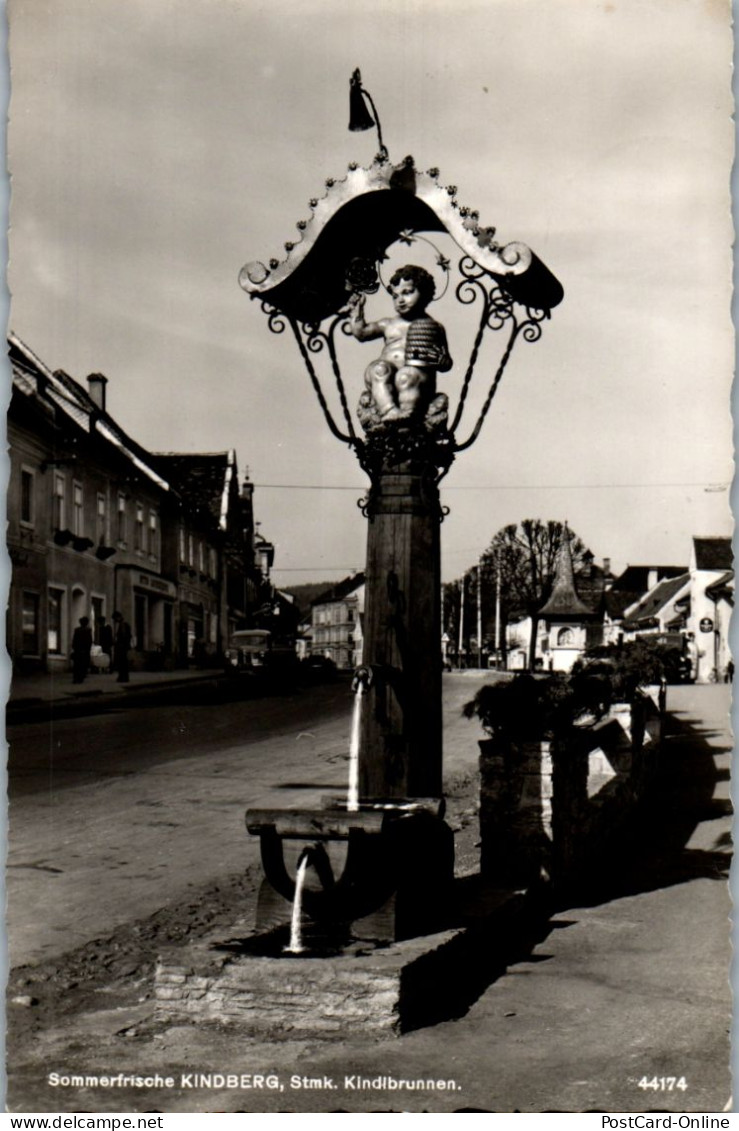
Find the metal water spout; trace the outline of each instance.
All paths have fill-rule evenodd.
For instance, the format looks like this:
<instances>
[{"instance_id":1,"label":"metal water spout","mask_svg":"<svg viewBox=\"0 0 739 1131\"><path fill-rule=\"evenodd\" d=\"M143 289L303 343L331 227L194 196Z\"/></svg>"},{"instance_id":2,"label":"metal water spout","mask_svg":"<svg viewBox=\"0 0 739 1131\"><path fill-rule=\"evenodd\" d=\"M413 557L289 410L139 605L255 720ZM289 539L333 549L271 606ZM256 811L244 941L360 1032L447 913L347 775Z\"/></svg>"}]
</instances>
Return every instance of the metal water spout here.
<instances>
[{"instance_id":1,"label":"metal water spout","mask_svg":"<svg viewBox=\"0 0 739 1131\"><path fill-rule=\"evenodd\" d=\"M349 774L347 800L347 812L359 812L359 764L362 700L373 680L372 669L366 666L361 666L355 671L352 683L352 689L355 695L353 710L349 752Z\"/></svg>"}]
</instances>

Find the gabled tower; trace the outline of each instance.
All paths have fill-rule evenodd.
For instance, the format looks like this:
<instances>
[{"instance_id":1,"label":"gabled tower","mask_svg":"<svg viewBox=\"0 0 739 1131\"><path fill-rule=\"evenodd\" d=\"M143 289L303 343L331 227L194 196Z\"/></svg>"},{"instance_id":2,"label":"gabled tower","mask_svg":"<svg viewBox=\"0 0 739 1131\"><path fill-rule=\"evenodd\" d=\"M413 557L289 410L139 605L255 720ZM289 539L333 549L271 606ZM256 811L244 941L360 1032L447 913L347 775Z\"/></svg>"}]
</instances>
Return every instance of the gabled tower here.
<instances>
[{"instance_id":1,"label":"gabled tower","mask_svg":"<svg viewBox=\"0 0 739 1131\"><path fill-rule=\"evenodd\" d=\"M556 561L553 587L549 598L540 611L539 617L544 629L544 636L541 642L545 668L556 671L569 671L575 661L584 651L588 643L588 626L593 624L598 614L584 603L578 594L575 580L570 541L571 535L566 523Z\"/></svg>"}]
</instances>

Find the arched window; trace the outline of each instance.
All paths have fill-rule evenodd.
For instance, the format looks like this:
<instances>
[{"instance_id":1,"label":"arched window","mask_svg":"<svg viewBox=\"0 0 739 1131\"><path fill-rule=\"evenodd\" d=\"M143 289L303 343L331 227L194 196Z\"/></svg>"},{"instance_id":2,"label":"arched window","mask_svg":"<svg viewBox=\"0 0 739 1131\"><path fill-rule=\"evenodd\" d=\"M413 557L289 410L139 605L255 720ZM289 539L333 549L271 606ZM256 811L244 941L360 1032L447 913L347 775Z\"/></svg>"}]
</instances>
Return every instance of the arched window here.
<instances>
[{"instance_id":1,"label":"arched window","mask_svg":"<svg viewBox=\"0 0 739 1131\"><path fill-rule=\"evenodd\" d=\"M572 629L567 627L559 630L557 636L557 646L565 646L572 645L574 641L574 635Z\"/></svg>"}]
</instances>

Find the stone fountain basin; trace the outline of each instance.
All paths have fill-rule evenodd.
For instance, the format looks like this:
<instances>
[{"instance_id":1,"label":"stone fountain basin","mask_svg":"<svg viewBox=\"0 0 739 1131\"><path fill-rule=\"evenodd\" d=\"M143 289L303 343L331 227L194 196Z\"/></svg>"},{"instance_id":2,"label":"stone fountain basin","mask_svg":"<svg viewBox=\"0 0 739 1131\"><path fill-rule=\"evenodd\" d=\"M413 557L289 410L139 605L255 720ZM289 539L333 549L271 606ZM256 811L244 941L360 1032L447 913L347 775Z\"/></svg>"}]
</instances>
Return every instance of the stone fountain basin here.
<instances>
[{"instance_id":1,"label":"stone fountain basin","mask_svg":"<svg viewBox=\"0 0 739 1131\"><path fill-rule=\"evenodd\" d=\"M156 1015L161 1022L215 1023L233 1028L243 1034L270 1040L313 1037L342 1039L349 1027L358 1025L377 1036L393 1036L413 1027L438 990L441 969L448 975L445 953L462 932L453 930L379 947L353 941L336 950L319 955L309 950L297 955L282 952L281 945L287 935L273 932L271 938L216 939L162 952L159 957L155 977Z\"/></svg>"}]
</instances>

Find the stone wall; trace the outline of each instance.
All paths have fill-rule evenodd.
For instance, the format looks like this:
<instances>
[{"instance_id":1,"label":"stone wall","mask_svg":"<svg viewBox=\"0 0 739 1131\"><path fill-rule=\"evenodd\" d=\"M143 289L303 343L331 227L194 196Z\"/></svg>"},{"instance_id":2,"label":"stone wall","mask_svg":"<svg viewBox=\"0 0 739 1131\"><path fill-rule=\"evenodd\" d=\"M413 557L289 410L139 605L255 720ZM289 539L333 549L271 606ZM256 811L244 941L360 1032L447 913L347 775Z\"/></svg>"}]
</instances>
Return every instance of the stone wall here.
<instances>
[{"instance_id":1,"label":"stone wall","mask_svg":"<svg viewBox=\"0 0 739 1131\"><path fill-rule=\"evenodd\" d=\"M654 774L661 735L664 702L655 691L630 704L618 704L598 723L574 727L566 739L555 740L506 742L493 738L480 742L481 798L480 806L481 870L486 877L503 886L526 887L540 880L564 881L594 861L640 802Z\"/></svg>"}]
</instances>

